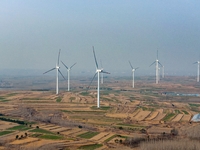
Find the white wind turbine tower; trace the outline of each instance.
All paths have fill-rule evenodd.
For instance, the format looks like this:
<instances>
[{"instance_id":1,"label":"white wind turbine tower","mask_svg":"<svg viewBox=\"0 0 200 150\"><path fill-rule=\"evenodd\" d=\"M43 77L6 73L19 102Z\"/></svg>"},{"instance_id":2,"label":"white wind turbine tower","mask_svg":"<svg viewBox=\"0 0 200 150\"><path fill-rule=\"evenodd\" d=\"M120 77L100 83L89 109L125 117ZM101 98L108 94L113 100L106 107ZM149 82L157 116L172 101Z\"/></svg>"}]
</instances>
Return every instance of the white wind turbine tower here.
<instances>
[{"instance_id":1,"label":"white wind turbine tower","mask_svg":"<svg viewBox=\"0 0 200 150\"><path fill-rule=\"evenodd\" d=\"M199 67L200 61L198 61L193 64L197 64L197 82L199 82Z\"/></svg>"},{"instance_id":2,"label":"white wind turbine tower","mask_svg":"<svg viewBox=\"0 0 200 150\"><path fill-rule=\"evenodd\" d=\"M156 61L155 61L149 66L152 66L155 62L156 72L156 84L158 84L159 78L159 63L162 67L162 64L159 62L158 57L158 50L157 53L157 57Z\"/></svg>"},{"instance_id":3,"label":"white wind turbine tower","mask_svg":"<svg viewBox=\"0 0 200 150\"><path fill-rule=\"evenodd\" d=\"M94 45L93 47L93 51L96 67L96 72L92 79L88 88L88 90L90 86L96 75L98 76L98 80L97 95L97 108L100 108L100 96L99 92L100 88L100 73L102 73L111 74L107 72L102 69L100 69L99 70L98 65L95 53L94 49Z\"/></svg>"},{"instance_id":4,"label":"white wind turbine tower","mask_svg":"<svg viewBox=\"0 0 200 150\"><path fill-rule=\"evenodd\" d=\"M161 76L161 69L162 68L158 67L158 82L160 82Z\"/></svg>"},{"instance_id":5,"label":"white wind turbine tower","mask_svg":"<svg viewBox=\"0 0 200 150\"><path fill-rule=\"evenodd\" d=\"M70 71L72 68L76 63L75 63L70 67L69 68L61 61L64 66L66 67L68 74L68 91L70 91Z\"/></svg>"},{"instance_id":6,"label":"white wind turbine tower","mask_svg":"<svg viewBox=\"0 0 200 150\"><path fill-rule=\"evenodd\" d=\"M140 67L134 68L133 67L130 61L129 62L129 63L132 69L133 82L133 85L132 85L134 89L134 72Z\"/></svg>"},{"instance_id":7,"label":"white wind turbine tower","mask_svg":"<svg viewBox=\"0 0 200 150\"><path fill-rule=\"evenodd\" d=\"M164 78L164 66L162 66L162 78Z\"/></svg>"},{"instance_id":8,"label":"white wind turbine tower","mask_svg":"<svg viewBox=\"0 0 200 150\"><path fill-rule=\"evenodd\" d=\"M59 49L58 60L56 64L56 67L49 70L43 73L44 74L45 74L51 71L56 69L56 94L58 94L59 90L59 86L58 88L59 84L58 86L58 80L59 78L58 73L60 73L64 79L65 79L65 78L61 72L60 70L59 63L60 53L61 49L60 51Z\"/></svg>"}]
</instances>

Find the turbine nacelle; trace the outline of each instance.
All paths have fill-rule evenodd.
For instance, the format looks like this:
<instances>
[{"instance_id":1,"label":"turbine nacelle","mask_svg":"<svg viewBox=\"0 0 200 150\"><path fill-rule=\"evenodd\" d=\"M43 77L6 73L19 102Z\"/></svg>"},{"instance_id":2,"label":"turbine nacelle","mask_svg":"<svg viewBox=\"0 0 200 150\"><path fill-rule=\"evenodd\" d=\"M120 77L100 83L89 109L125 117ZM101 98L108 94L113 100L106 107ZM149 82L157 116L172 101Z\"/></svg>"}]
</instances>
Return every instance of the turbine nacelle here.
<instances>
[{"instance_id":1,"label":"turbine nacelle","mask_svg":"<svg viewBox=\"0 0 200 150\"><path fill-rule=\"evenodd\" d=\"M97 68L96 73L103 73L103 69L98 69Z\"/></svg>"}]
</instances>

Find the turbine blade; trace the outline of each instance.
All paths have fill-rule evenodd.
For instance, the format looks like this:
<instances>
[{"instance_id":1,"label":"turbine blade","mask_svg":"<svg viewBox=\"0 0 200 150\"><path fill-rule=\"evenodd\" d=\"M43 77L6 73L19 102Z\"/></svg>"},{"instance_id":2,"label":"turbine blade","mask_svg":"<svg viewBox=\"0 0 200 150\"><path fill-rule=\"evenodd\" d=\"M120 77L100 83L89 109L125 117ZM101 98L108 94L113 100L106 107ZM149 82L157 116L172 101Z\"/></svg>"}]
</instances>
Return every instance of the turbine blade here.
<instances>
[{"instance_id":1,"label":"turbine blade","mask_svg":"<svg viewBox=\"0 0 200 150\"><path fill-rule=\"evenodd\" d=\"M96 72L92 79L87 89L88 92L89 88L91 85L94 79L97 74Z\"/></svg>"},{"instance_id":2,"label":"turbine blade","mask_svg":"<svg viewBox=\"0 0 200 150\"><path fill-rule=\"evenodd\" d=\"M155 62L155 61L149 66L149 67L153 65Z\"/></svg>"},{"instance_id":3,"label":"turbine blade","mask_svg":"<svg viewBox=\"0 0 200 150\"><path fill-rule=\"evenodd\" d=\"M61 49L59 49L58 60L57 64L59 67L59 63L60 53Z\"/></svg>"},{"instance_id":4,"label":"turbine blade","mask_svg":"<svg viewBox=\"0 0 200 150\"><path fill-rule=\"evenodd\" d=\"M61 61L64 66L68 69L68 67L64 64L65 63Z\"/></svg>"},{"instance_id":5,"label":"turbine blade","mask_svg":"<svg viewBox=\"0 0 200 150\"><path fill-rule=\"evenodd\" d=\"M133 67L130 61L129 62L129 63L132 69L133 69Z\"/></svg>"},{"instance_id":6,"label":"turbine blade","mask_svg":"<svg viewBox=\"0 0 200 150\"><path fill-rule=\"evenodd\" d=\"M44 74L45 74L51 71L56 69L57 68L53 68L43 73Z\"/></svg>"},{"instance_id":7,"label":"turbine blade","mask_svg":"<svg viewBox=\"0 0 200 150\"><path fill-rule=\"evenodd\" d=\"M111 74L108 72L104 71L100 72L102 73Z\"/></svg>"},{"instance_id":8,"label":"turbine blade","mask_svg":"<svg viewBox=\"0 0 200 150\"><path fill-rule=\"evenodd\" d=\"M77 64L75 62L70 68L70 69Z\"/></svg>"},{"instance_id":9,"label":"turbine blade","mask_svg":"<svg viewBox=\"0 0 200 150\"><path fill-rule=\"evenodd\" d=\"M163 66L159 61L157 62L162 66Z\"/></svg>"},{"instance_id":10,"label":"turbine blade","mask_svg":"<svg viewBox=\"0 0 200 150\"><path fill-rule=\"evenodd\" d=\"M195 62L192 64L197 64L199 62Z\"/></svg>"},{"instance_id":11,"label":"turbine blade","mask_svg":"<svg viewBox=\"0 0 200 150\"><path fill-rule=\"evenodd\" d=\"M65 78L59 69L58 70L62 77L66 80Z\"/></svg>"},{"instance_id":12,"label":"turbine blade","mask_svg":"<svg viewBox=\"0 0 200 150\"><path fill-rule=\"evenodd\" d=\"M93 52L96 65L96 68L98 68L98 65L95 53L94 49L94 45L93 48Z\"/></svg>"}]
</instances>

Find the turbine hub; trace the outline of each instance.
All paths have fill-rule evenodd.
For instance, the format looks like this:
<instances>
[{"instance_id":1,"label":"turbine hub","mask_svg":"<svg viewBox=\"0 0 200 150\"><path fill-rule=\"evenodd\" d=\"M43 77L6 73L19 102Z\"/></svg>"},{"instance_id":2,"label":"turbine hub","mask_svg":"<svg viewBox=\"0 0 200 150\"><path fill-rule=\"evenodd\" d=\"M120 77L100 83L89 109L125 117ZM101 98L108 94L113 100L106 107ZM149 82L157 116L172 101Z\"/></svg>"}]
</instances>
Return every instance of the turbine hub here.
<instances>
[{"instance_id":1,"label":"turbine hub","mask_svg":"<svg viewBox=\"0 0 200 150\"><path fill-rule=\"evenodd\" d=\"M103 72L103 69L97 69L96 72L100 72L99 73Z\"/></svg>"}]
</instances>

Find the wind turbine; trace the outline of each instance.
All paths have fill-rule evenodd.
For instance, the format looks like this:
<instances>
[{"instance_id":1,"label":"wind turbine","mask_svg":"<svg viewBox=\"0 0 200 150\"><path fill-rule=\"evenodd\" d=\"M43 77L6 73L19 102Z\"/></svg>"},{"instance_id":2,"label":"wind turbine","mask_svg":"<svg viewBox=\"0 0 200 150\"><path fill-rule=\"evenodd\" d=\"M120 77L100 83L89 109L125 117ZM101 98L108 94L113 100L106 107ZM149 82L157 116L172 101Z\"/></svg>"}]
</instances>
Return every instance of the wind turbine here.
<instances>
[{"instance_id":1,"label":"wind turbine","mask_svg":"<svg viewBox=\"0 0 200 150\"><path fill-rule=\"evenodd\" d=\"M43 73L44 74L45 74L51 71L56 69L56 93L57 95L59 91L58 84L58 77L59 79L58 73L60 73L64 79L65 79L65 78L61 72L60 70L59 63L60 53L61 49L60 51L59 49L58 60L56 64L56 67L49 70Z\"/></svg>"},{"instance_id":2,"label":"wind turbine","mask_svg":"<svg viewBox=\"0 0 200 150\"><path fill-rule=\"evenodd\" d=\"M133 67L130 61L129 62L129 63L132 69L133 82L133 89L134 87L134 74L135 70L136 70L140 67L134 68Z\"/></svg>"},{"instance_id":3,"label":"wind turbine","mask_svg":"<svg viewBox=\"0 0 200 150\"><path fill-rule=\"evenodd\" d=\"M96 75L98 76L98 80L97 95L97 108L100 108L100 96L99 92L100 88L99 85L100 87L100 73L102 73L111 74L107 72L102 69L99 69L96 57L94 49L94 45L93 47L93 51L96 67L96 72L92 79L88 88L88 90L90 86L94 79Z\"/></svg>"},{"instance_id":4,"label":"wind turbine","mask_svg":"<svg viewBox=\"0 0 200 150\"><path fill-rule=\"evenodd\" d=\"M199 67L200 61L198 61L192 64L197 64L197 82L199 82Z\"/></svg>"},{"instance_id":5,"label":"wind turbine","mask_svg":"<svg viewBox=\"0 0 200 150\"><path fill-rule=\"evenodd\" d=\"M162 64L159 62L158 57L158 49L157 52L157 57L156 61L153 62L149 67L153 65L155 62L156 72L156 84L158 84L159 78L159 63L162 67Z\"/></svg>"},{"instance_id":6,"label":"wind turbine","mask_svg":"<svg viewBox=\"0 0 200 150\"><path fill-rule=\"evenodd\" d=\"M68 74L68 91L70 91L70 71L72 68L76 63L75 63L70 67L69 68L61 61L64 66L66 67Z\"/></svg>"}]
</instances>

